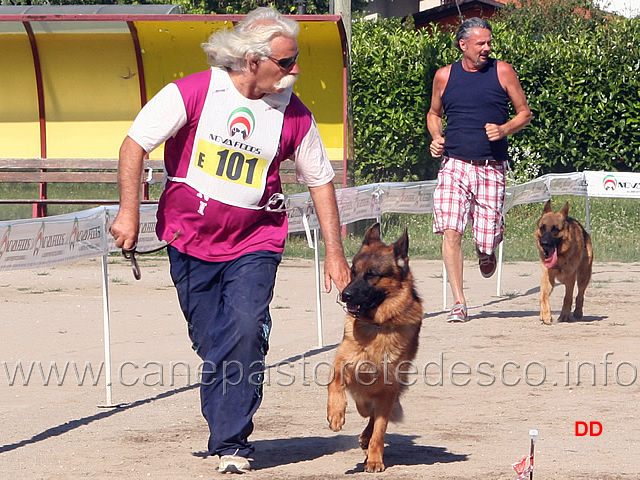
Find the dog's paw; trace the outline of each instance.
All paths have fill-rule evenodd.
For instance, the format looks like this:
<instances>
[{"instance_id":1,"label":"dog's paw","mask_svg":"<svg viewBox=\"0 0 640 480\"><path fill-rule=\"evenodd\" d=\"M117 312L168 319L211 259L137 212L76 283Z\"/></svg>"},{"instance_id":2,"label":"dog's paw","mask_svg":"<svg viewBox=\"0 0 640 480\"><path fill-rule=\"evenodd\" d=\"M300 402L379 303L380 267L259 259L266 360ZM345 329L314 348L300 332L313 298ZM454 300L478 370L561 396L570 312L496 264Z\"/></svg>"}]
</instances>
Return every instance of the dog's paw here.
<instances>
[{"instance_id":1,"label":"dog's paw","mask_svg":"<svg viewBox=\"0 0 640 480\"><path fill-rule=\"evenodd\" d=\"M365 472L370 473L377 473L385 471L386 467L382 461L373 461L367 460L365 466Z\"/></svg>"},{"instance_id":2,"label":"dog's paw","mask_svg":"<svg viewBox=\"0 0 640 480\"><path fill-rule=\"evenodd\" d=\"M543 324L547 325L551 325L552 323L552 319L549 315L549 317L542 317L541 315L540 319Z\"/></svg>"},{"instance_id":3,"label":"dog's paw","mask_svg":"<svg viewBox=\"0 0 640 480\"><path fill-rule=\"evenodd\" d=\"M576 320L578 320L582 319L583 315L583 311L582 310L578 310L576 309L573 314L573 318Z\"/></svg>"},{"instance_id":4,"label":"dog's paw","mask_svg":"<svg viewBox=\"0 0 640 480\"><path fill-rule=\"evenodd\" d=\"M366 452L369 446L370 437L362 435L360 435L359 440L359 444L360 448Z\"/></svg>"},{"instance_id":5,"label":"dog's paw","mask_svg":"<svg viewBox=\"0 0 640 480\"><path fill-rule=\"evenodd\" d=\"M558 317L557 322L566 322L570 321L570 313L561 313Z\"/></svg>"},{"instance_id":6,"label":"dog's paw","mask_svg":"<svg viewBox=\"0 0 640 480\"><path fill-rule=\"evenodd\" d=\"M335 432L339 432L342 428L345 422L345 411L340 411L338 412L333 412L328 414L327 419L331 430Z\"/></svg>"}]
</instances>

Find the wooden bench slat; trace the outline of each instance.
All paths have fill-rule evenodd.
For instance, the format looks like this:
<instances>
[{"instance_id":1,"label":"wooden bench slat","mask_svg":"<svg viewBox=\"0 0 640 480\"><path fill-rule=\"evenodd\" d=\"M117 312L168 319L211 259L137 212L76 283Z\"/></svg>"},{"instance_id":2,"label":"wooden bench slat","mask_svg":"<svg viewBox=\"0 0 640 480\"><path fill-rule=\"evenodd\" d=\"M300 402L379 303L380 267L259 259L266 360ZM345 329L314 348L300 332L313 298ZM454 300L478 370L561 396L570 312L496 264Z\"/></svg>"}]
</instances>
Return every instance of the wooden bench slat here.
<instances>
[{"instance_id":1,"label":"wooden bench slat","mask_svg":"<svg viewBox=\"0 0 640 480\"><path fill-rule=\"evenodd\" d=\"M44 183L48 184L63 183L94 183L117 184L118 159L113 158L101 159L53 158L0 158L0 183L28 183L37 184ZM116 199L39 199L33 198L21 199L1 198L0 205L13 204L36 204L45 206L51 204L88 205L114 205L120 202ZM295 163L290 160L285 160L280 167L280 177L283 184L296 184ZM164 160L147 160L143 161L145 170L153 169L152 177L153 181L161 181L164 175ZM338 186L342 186L343 166L343 161L330 161L336 174L333 182ZM141 200L142 204L155 204L158 200ZM148 176L146 170L143 176L143 182L147 182Z\"/></svg>"},{"instance_id":2,"label":"wooden bench slat","mask_svg":"<svg viewBox=\"0 0 640 480\"><path fill-rule=\"evenodd\" d=\"M116 170L118 165L118 159L64 159L60 158L44 159L37 158L17 159L0 158L0 169L61 169L80 170L84 169L89 170ZM144 163L145 168L152 168L156 170L162 171L164 164L163 160L145 160Z\"/></svg>"},{"instance_id":3,"label":"wooden bench slat","mask_svg":"<svg viewBox=\"0 0 640 480\"><path fill-rule=\"evenodd\" d=\"M88 171L76 172L47 171L43 172L17 172L13 171L9 172L0 170L0 182L13 183L110 183L117 183L117 172L92 172ZM163 178L163 173L154 171L152 177L154 181L159 181ZM145 174L145 182L147 178Z\"/></svg>"},{"instance_id":4,"label":"wooden bench slat","mask_svg":"<svg viewBox=\"0 0 640 480\"><path fill-rule=\"evenodd\" d=\"M58 171L36 172L6 172L0 171L0 182L12 182L39 183L43 182L60 183L67 183L65 182L76 183L80 182L89 183L117 183L117 173L111 172L62 172Z\"/></svg>"}]
</instances>

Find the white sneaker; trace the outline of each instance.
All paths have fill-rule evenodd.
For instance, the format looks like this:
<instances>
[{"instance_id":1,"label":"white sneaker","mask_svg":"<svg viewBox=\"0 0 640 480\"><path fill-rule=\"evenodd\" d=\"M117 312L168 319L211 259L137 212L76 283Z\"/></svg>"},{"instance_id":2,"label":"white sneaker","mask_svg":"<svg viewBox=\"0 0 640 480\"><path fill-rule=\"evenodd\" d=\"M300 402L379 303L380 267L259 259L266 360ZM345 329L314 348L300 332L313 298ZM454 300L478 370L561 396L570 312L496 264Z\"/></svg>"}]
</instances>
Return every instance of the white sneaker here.
<instances>
[{"instance_id":1,"label":"white sneaker","mask_svg":"<svg viewBox=\"0 0 640 480\"><path fill-rule=\"evenodd\" d=\"M452 323L463 323L468 321L467 306L461 303L456 303L453 307L450 313L447 318L447 322Z\"/></svg>"},{"instance_id":2,"label":"white sneaker","mask_svg":"<svg viewBox=\"0 0 640 480\"><path fill-rule=\"evenodd\" d=\"M247 458L235 455L224 455L220 457L220 462L217 470L221 473L233 473L240 474L247 473L251 470L251 466L249 461Z\"/></svg>"}]
</instances>

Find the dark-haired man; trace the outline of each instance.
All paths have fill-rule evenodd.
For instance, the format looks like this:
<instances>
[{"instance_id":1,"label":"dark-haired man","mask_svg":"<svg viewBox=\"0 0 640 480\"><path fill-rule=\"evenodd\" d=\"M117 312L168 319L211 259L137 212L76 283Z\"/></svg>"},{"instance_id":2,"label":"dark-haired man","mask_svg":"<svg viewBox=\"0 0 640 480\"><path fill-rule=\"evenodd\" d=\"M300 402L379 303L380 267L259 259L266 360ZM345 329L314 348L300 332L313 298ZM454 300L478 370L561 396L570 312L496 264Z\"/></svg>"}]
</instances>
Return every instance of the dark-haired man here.
<instances>
[{"instance_id":1,"label":"dark-haired man","mask_svg":"<svg viewBox=\"0 0 640 480\"><path fill-rule=\"evenodd\" d=\"M508 157L506 137L520 130L530 122L531 114L522 88L515 72L510 64L490 57L492 42L491 26L487 21L474 17L464 21L457 31L456 46L463 54L462 60L441 68L435 73L430 110L427 114L427 126L432 138L429 150L434 157L443 156L434 195L434 232L443 235L442 254L454 299L454 303L447 322L467 322L468 314L463 288L463 260L461 242L467 223L471 221L481 274L488 279L496 270L495 249L503 239L503 210L505 187L505 175ZM516 115L509 119L509 102L513 105ZM443 116L446 120L446 131L443 127Z\"/></svg>"}]
</instances>

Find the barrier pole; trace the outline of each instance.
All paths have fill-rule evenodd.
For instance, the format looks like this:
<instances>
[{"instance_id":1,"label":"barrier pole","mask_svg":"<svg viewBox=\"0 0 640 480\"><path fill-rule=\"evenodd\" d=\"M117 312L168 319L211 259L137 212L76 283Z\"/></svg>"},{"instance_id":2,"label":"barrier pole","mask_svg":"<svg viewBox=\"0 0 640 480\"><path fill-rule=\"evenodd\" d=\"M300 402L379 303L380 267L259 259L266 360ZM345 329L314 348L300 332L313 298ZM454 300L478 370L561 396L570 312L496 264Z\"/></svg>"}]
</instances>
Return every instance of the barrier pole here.
<instances>
[{"instance_id":1,"label":"barrier pole","mask_svg":"<svg viewBox=\"0 0 640 480\"><path fill-rule=\"evenodd\" d=\"M587 194L585 197L585 201L586 221L586 230L589 234L591 230L590 225L590 202L589 197Z\"/></svg>"},{"instance_id":2,"label":"barrier pole","mask_svg":"<svg viewBox=\"0 0 640 480\"><path fill-rule=\"evenodd\" d=\"M499 298L501 295L501 282L502 276L503 254L503 245L504 241L501 241L498 248L498 264L497 289L496 294Z\"/></svg>"},{"instance_id":3,"label":"barrier pole","mask_svg":"<svg viewBox=\"0 0 640 480\"><path fill-rule=\"evenodd\" d=\"M448 281L446 267L443 261L442 265L443 273L443 293L442 291L443 297L443 310L447 310L447 283Z\"/></svg>"},{"instance_id":4,"label":"barrier pole","mask_svg":"<svg viewBox=\"0 0 640 480\"><path fill-rule=\"evenodd\" d=\"M105 371L106 393L106 401L105 405L98 405L102 408L109 408L114 407L112 400L111 362L110 345L110 322L108 284L108 279L107 262L108 254L104 254L102 257L102 281L103 303L103 323L104 331L103 336L105 355Z\"/></svg>"},{"instance_id":5,"label":"barrier pole","mask_svg":"<svg viewBox=\"0 0 640 480\"><path fill-rule=\"evenodd\" d=\"M317 321L318 343L318 347L322 349L323 345L322 311L321 296L321 273L319 257L318 233L318 229L314 229L314 255L316 275L316 301Z\"/></svg>"}]
</instances>

